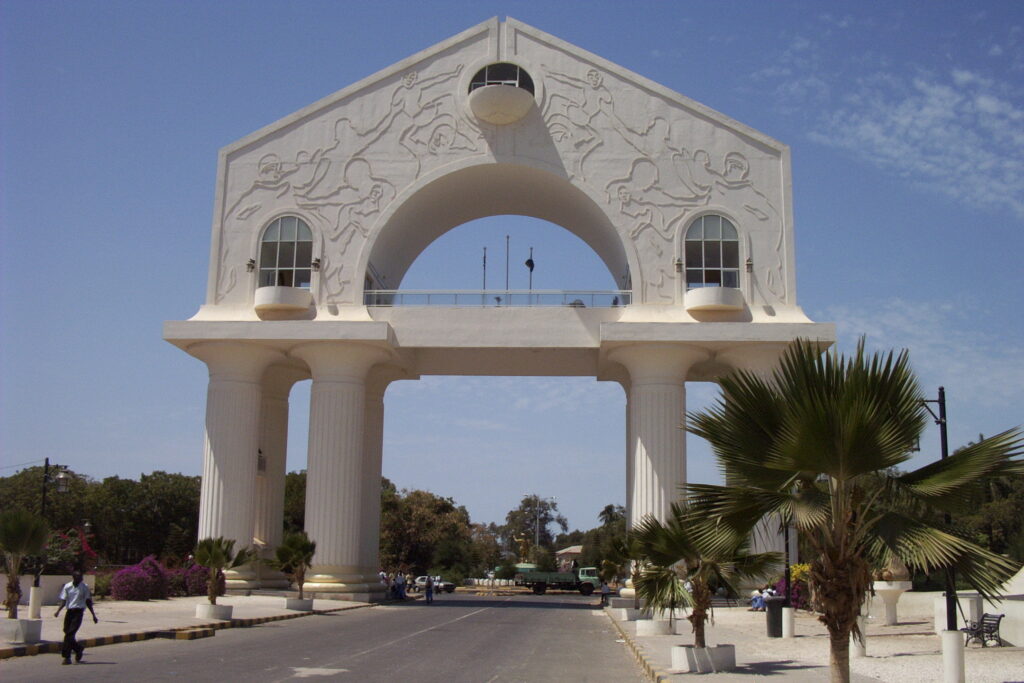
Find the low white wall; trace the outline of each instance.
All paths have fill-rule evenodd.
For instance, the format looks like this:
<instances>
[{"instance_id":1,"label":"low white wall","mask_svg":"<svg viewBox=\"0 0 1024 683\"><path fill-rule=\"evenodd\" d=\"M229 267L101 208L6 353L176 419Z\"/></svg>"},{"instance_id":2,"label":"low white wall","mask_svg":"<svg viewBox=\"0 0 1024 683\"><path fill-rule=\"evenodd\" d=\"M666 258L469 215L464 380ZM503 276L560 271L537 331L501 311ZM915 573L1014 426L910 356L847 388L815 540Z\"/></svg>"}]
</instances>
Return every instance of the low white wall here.
<instances>
[{"instance_id":1,"label":"low white wall","mask_svg":"<svg viewBox=\"0 0 1024 683\"><path fill-rule=\"evenodd\" d=\"M979 620L982 613L997 614L1005 614L1000 624L1000 635L1005 645L1024 646L1024 595L1004 596L1003 600L999 602L982 601L978 594L965 594L960 596L960 604L967 619ZM945 598L939 593L934 600L934 616L935 628L937 632L946 629L946 619ZM964 626L958 610L957 619L958 628ZM968 606L972 603L976 604L973 610Z\"/></svg>"},{"instance_id":2,"label":"low white wall","mask_svg":"<svg viewBox=\"0 0 1024 683\"><path fill-rule=\"evenodd\" d=\"M71 575L44 575L39 578L42 591L42 605L54 605L58 604L59 594L62 586L71 580ZM29 602L30 590L34 581L34 576L24 575L19 578L22 593L19 605L27 606ZM93 592L95 585L95 575L84 575L83 580ZM0 575L0 594L5 594L7 583L6 575Z\"/></svg>"}]
</instances>

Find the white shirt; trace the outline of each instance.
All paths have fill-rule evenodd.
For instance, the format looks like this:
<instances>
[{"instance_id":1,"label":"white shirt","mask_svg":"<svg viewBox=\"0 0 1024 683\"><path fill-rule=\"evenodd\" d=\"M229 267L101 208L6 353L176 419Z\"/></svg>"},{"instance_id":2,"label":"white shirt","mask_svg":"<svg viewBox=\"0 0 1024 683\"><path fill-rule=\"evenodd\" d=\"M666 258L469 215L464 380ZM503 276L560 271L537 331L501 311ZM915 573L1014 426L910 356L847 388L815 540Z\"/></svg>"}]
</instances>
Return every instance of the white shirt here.
<instances>
[{"instance_id":1,"label":"white shirt","mask_svg":"<svg viewBox=\"0 0 1024 683\"><path fill-rule=\"evenodd\" d=\"M91 593L88 586L83 579L76 587L72 581L65 584L60 592L59 599L64 600L67 609L85 609L87 600L91 599Z\"/></svg>"}]
</instances>

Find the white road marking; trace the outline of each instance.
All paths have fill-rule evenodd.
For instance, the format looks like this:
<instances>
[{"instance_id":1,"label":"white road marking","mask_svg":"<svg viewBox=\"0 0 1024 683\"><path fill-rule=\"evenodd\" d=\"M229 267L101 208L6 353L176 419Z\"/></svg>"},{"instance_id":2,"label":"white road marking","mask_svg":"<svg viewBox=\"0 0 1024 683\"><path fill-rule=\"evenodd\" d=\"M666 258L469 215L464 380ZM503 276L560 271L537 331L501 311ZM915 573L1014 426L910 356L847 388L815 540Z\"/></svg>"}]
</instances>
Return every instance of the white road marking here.
<instances>
[{"instance_id":1,"label":"white road marking","mask_svg":"<svg viewBox=\"0 0 1024 683\"><path fill-rule=\"evenodd\" d=\"M350 657L359 657L393 645L408 639L419 635L456 622L488 610L492 608L488 607L479 609L459 617L421 630L401 637L366 650L348 655Z\"/></svg>"},{"instance_id":2,"label":"white road marking","mask_svg":"<svg viewBox=\"0 0 1024 683\"><path fill-rule=\"evenodd\" d=\"M332 676L339 673L346 673L350 670L342 668L319 668L293 667L293 677L300 678L319 676Z\"/></svg>"}]
</instances>

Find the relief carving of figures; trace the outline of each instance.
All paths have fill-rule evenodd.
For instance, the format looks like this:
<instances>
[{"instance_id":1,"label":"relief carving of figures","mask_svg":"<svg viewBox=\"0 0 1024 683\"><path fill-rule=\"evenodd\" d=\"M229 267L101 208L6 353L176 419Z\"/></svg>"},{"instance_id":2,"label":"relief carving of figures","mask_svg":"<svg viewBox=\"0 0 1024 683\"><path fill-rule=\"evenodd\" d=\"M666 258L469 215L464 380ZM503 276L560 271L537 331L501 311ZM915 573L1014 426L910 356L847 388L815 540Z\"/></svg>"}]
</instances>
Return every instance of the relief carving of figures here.
<instances>
[{"instance_id":1,"label":"relief carving of figures","mask_svg":"<svg viewBox=\"0 0 1024 683\"><path fill-rule=\"evenodd\" d=\"M543 64L549 78L565 88L552 88L543 112L543 118L555 142L569 141L577 158L573 175L585 180L584 165L589 155L606 142L602 130L610 128L619 134L626 142L644 156L650 154L643 139L655 124L654 119L641 130L631 127L616 114L613 95L604 83L603 75L596 69L590 68L583 78L551 70Z\"/></svg>"},{"instance_id":2,"label":"relief carving of figures","mask_svg":"<svg viewBox=\"0 0 1024 683\"><path fill-rule=\"evenodd\" d=\"M757 189L749 177L750 165L746 157L738 152L729 152L724 156L721 171L716 168L709 153L701 148L691 153L684 147L673 148L670 144L672 165L678 179L686 190L698 197L701 204L712 203L740 207L761 224L755 229L745 231L750 245L757 248L747 253L757 253L768 262L757 264L757 271L762 274L761 283L775 299L785 298L785 283L783 277L781 256L783 244L782 222L779 213L764 193Z\"/></svg>"},{"instance_id":3,"label":"relief carving of figures","mask_svg":"<svg viewBox=\"0 0 1024 683\"><path fill-rule=\"evenodd\" d=\"M325 225L322 259L322 279L330 296L338 296L350 280L341 278L343 256L357 235L364 240L382 210L397 194L394 183L375 174L369 158L377 144L389 139L387 155L396 149L408 151L411 174L402 181L410 181L418 177L424 164L454 154L477 152L475 139L461 130L455 111L453 82L464 68L461 64L451 70L424 78L416 71L408 72L391 93L386 113L367 126L357 126L347 117L335 119L329 140L319 149L297 151L294 162L284 162L277 153L264 154L257 166L257 175L248 188L233 199L224 215L223 232L225 239L217 288L218 301L234 288L242 263L230 264L235 258L226 237L255 226L239 226L240 221L261 220L261 213L292 206L316 215Z\"/></svg>"},{"instance_id":4,"label":"relief carving of figures","mask_svg":"<svg viewBox=\"0 0 1024 683\"><path fill-rule=\"evenodd\" d=\"M315 178L316 168L320 160L318 151L311 155L303 150L296 154L295 162L283 162L277 154L269 153L262 156L257 163L257 175L248 188L242 192L225 212L223 218L221 267L218 277L215 300L219 301L237 285L240 263L232 263L235 259L229 237L244 229L245 221L265 207L272 208L284 198L298 191L302 184L296 186L304 177Z\"/></svg>"},{"instance_id":5,"label":"relief carving of figures","mask_svg":"<svg viewBox=\"0 0 1024 683\"><path fill-rule=\"evenodd\" d=\"M626 177L613 180L607 184L605 189L610 203L618 202L619 213L633 220L628 235L635 240L646 230L650 229L665 242L673 241L678 223L685 215L689 207L707 203L707 195L670 193L663 188L658 167L649 159L636 159Z\"/></svg>"}]
</instances>

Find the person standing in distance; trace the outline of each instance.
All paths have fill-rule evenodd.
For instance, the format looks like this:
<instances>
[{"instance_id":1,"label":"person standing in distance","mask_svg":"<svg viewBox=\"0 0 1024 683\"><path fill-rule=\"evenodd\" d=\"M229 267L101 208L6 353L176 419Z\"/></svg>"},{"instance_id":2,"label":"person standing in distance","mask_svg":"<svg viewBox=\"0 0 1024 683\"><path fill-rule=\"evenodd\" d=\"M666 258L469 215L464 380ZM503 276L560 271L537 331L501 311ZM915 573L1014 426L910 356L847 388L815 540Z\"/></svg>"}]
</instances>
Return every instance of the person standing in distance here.
<instances>
[{"instance_id":1,"label":"person standing in distance","mask_svg":"<svg viewBox=\"0 0 1024 683\"><path fill-rule=\"evenodd\" d=\"M74 650L76 663L80 662L85 648L76 641L76 634L81 625L85 609L88 608L95 624L99 622L95 613L90 590L83 580L82 573L76 570L72 574L72 580L63 586L59 595L58 608L54 614L55 618L59 616L61 610L67 607L63 626L64 636L61 653L63 665L71 665L71 654Z\"/></svg>"}]
</instances>

